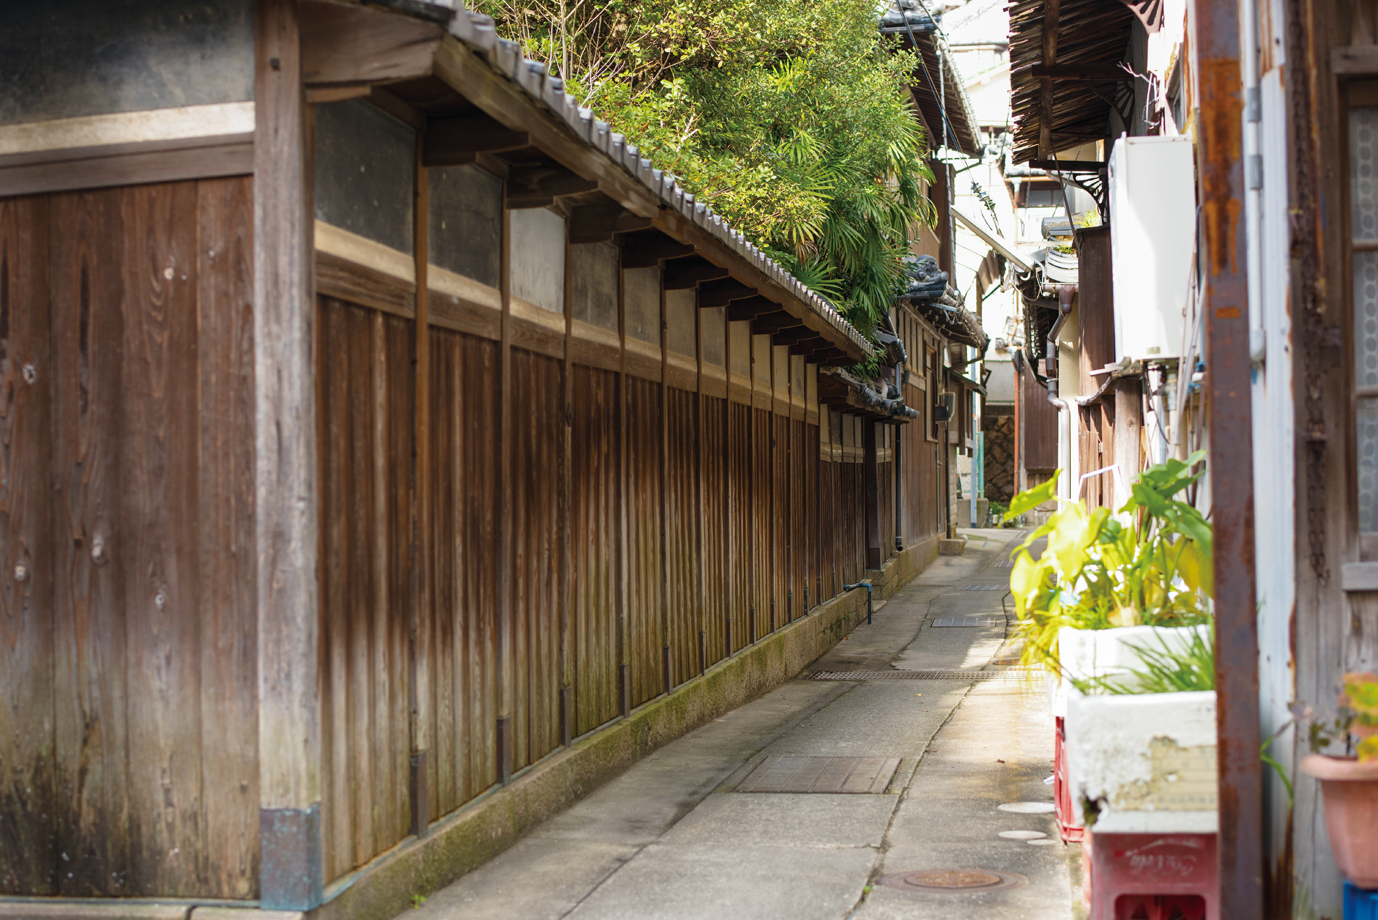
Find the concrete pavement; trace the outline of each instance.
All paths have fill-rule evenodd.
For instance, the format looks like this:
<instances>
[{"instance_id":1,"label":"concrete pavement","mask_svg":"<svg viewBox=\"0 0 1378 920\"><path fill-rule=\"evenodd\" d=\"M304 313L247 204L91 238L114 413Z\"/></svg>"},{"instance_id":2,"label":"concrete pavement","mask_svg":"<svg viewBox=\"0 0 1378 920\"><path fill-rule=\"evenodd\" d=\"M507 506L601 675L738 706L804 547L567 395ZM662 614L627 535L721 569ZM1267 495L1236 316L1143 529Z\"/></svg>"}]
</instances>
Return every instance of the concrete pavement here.
<instances>
[{"instance_id":1,"label":"concrete pavement","mask_svg":"<svg viewBox=\"0 0 1378 920\"><path fill-rule=\"evenodd\" d=\"M1001 566L1014 531L971 531L966 556L940 558L813 666L811 671L880 671L885 679L812 681L807 674L662 748L459 881L427 897L410 915L418 920L621 920L760 918L821 920L1000 916L1060 920L1073 917L1077 851L1060 845L1051 813L1052 725L1040 690L1017 680L893 679L904 671L998 668L1009 655L1001 599L1009 570ZM737 792L737 787L769 756L901 758L892 780L880 794ZM912 890L913 882L1012 884L1001 890ZM964 616L994 617L995 626L938 626ZM908 875L928 870L970 870L933 876ZM890 876L908 876L896 887L882 883Z\"/></svg>"}]
</instances>

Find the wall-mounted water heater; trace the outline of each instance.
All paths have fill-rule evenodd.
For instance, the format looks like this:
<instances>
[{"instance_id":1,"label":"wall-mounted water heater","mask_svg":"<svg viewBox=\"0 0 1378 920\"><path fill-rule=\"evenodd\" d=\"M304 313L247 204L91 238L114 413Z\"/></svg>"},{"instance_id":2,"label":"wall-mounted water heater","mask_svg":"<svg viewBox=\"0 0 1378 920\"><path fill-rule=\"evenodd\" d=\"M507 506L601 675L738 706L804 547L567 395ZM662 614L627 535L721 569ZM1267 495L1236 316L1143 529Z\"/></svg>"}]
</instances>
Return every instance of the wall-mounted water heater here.
<instances>
[{"instance_id":1,"label":"wall-mounted water heater","mask_svg":"<svg viewBox=\"0 0 1378 920\"><path fill-rule=\"evenodd\" d=\"M1115 325L1116 358L1143 361L1177 358L1181 355L1184 312L1190 289L1196 231L1195 162L1192 140L1183 136L1121 137L1114 143L1109 163L1109 192Z\"/></svg>"}]
</instances>

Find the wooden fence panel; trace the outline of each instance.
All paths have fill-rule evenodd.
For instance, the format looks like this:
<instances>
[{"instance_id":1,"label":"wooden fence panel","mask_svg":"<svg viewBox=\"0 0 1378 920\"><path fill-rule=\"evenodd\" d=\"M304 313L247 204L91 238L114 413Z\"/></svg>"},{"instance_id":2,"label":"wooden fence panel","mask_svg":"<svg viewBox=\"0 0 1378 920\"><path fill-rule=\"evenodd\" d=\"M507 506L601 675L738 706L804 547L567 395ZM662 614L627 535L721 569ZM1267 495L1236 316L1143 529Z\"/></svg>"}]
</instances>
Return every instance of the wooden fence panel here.
<instances>
[{"instance_id":1,"label":"wooden fence panel","mask_svg":"<svg viewBox=\"0 0 1378 920\"><path fill-rule=\"evenodd\" d=\"M660 384L628 375L625 379L627 390L627 493L629 606L627 619L632 706L640 705L663 691L662 649L665 634L662 611L661 526L661 415Z\"/></svg>"},{"instance_id":2,"label":"wooden fence panel","mask_svg":"<svg viewBox=\"0 0 1378 920\"><path fill-rule=\"evenodd\" d=\"M709 667L726 657L726 619L728 615L725 600L726 581L725 572L727 525L727 473L728 459L725 437L726 399L706 396L701 398L703 451L702 494L704 528L703 551L703 619L705 659L704 666Z\"/></svg>"},{"instance_id":3,"label":"wooden fence panel","mask_svg":"<svg viewBox=\"0 0 1378 920\"><path fill-rule=\"evenodd\" d=\"M58 768L52 757L55 744L53 668L55 663L52 480L51 380L47 248L47 198L0 199L0 894L57 894Z\"/></svg>"},{"instance_id":4,"label":"wooden fence panel","mask_svg":"<svg viewBox=\"0 0 1378 920\"><path fill-rule=\"evenodd\" d=\"M666 446L668 463L666 538L667 568L667 631L670 648L670 684L677 685L699 673L699 638L703 605L698 586L698 508L696 500L696 484L698 477L698 441L697 394L671 387L667 392L668 441Z\"/></svg>"},{"instance_id":5,"label":"wooden fence panel","mask_svg":"<svg viewBox=\"0 0 1378 920\"><path fill-rule=\"evenodd\" d=\"M320 313L320 375L322 585L322 825L325 878L336 878L401 840L408 833L408 612L412 590L409 564L412 397L414 379L411 373L412 325L409 321L322 297Z\"/></svg>"},{"instance_id":6,"label":"wooden fence panel","mask_svg":"<svg viewBox=\"0 0 1378 920\"><path fill-rule=\"evenodd\" d=\"M751 604L754 611L752 641L769 633L772 627L770 606L775 589L774 577L776 568L773 557L774 503L774 489L775 475L773 451L774 431L773 417L769 409L753 408L753 431L751 518L752 566L749 578Z\"/></svg>"},{"instance_id":7,"label":"wooden fence panel","mask_svg":"<svg viewBox=\"0 0 1378 920\"><path fill-rule=\"evenodd\" d=\"M752 454L751 435L751 406L733 402L729 405L730 451L728 458L728 488L730 543L729 573L730 577L730 606L726 614L730 627L730 651L734 652L752 641L750 613L752 602L752 522L750 486L751 478L750 459Z\"/></svg>"},{"instance_id":8,"label":"wooden fence panel","mask_svg":"<svg viewBox=\"0 0 1378 920\"><path fill-rule=\"evenodd\" d=\"M7 438L38 460L49 449L43 487L12 466L8 480L48 506L54 541L22 582L28 592L54 585L47 614L55 636L48 669L31 659L15 675L35 668L52 687L50 752L56 801L48 801L49 827L30 826L51 842L49 881L32 895L252 898L257 894L258 804L252 479L251 186L247 179L222 179L55 195L30 210L25 235L34 255L46 249L48 290L30 287L25 304L0 305L7 355L26 392L51 382L51 446ZM50 319L50 361L17 336ZM7 423L25 425L22 405L16 404ZM43 542L36 534L24 546L30 556ZM11 504L9 527L26 525ZM0 843L0 880L7 877L5 849Z\"/></svg>"},{"instance_id":9,"label":"wooden fence panel","mask_svg":"<svg viewBox=\"0 0 1378 920\"><path fill-rule=\"evenodd\" d=\"M494 784L497 778L493 731L496 718L496 550L493 539L497 520L496 460L491 433L497 430L498 408L494 381L497 365L497 344L489 340L431 328L431 380L433 536L430 543L433 584L435 667L431 682L436 696L434 742L430 757L436 764L439 793L437 814L447 814Z\"/></svg>"},{"instance_id":10,"label":"wooden fence panel","mask_svg":"<svg viewBox=\"0 0 1378 920\"><path fill-rule=\"evenodd\" d=\"M512 352L513 502L511 513L512 565L511 599L514 661L513 770L521 769L551 752L559 743L559 587L560 529L558 513L564 425L561 394L562 362L515 348Z\"/></svg>"},{"instance_id":11,"label":"wooden fence panel","mask_svg":"<svg viewBox=\"0 0 1378 920\"><path fill-rule=\"evenodd\" d=\"M770 415L770 486L771 502L768 532L771 536L769 582L771 589L768 601L769 627L772 631L786 622L790 570L789 487L791 472L789 465L790 422L787 415Z\"/></svg>"},{"instance_id":12,"label":"wooden fence panel","mask_svg":"<svg viewBox=\"0 0 1378 920\"><path fill-rule=\"evenodd\" d=\"M572 629L575 660L572 664L575 719L574 734L584 734L618 716L616 569L617 535L617 377L616 373L577 365L573 369L572 469L571 502L572 561L571 565Z\"/></svg>"}]
</instances>

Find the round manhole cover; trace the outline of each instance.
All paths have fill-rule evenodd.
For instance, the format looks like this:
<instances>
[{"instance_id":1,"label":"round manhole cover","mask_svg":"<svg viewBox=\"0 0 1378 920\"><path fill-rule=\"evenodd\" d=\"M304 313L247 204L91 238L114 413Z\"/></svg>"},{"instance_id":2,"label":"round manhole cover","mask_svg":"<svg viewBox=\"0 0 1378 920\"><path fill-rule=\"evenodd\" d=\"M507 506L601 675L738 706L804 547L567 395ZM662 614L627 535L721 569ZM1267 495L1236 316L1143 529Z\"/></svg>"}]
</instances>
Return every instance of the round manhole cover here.
<instances>
[{"instance_id":1,"label":"round manhole cover","mask_svg":"<svg viewBox=\"0 0 1378 920\"><path fill-rule=\"evenodd\" d=\"M904 891L938 893L970 893L1003 890L1025 886L1028 880L1021 875L984 869L968 869L941 869L919 870L888 875L880 879L880 884Z\"/></svg>"}]
</instances>

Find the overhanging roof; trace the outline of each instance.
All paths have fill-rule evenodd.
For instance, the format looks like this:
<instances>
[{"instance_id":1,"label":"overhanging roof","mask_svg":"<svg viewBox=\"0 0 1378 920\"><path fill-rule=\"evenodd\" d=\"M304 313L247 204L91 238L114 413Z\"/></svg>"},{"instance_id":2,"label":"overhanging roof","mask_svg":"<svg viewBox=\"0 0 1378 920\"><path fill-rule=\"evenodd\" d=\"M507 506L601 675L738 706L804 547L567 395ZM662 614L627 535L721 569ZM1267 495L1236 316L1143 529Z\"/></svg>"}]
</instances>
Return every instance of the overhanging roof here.
<instances>
[{"instance_id":1,"label":"overhanging roof","mask_svg":"<svg viewBox=\"0 0 1378 920\"><path fill-rule=\"evenodd\" d=\"M1109 116L1113 106L1132 100L1132 77L1118 65L1126 59L1135 13L1120 0L1014 0L1010 5L1010 71L1012 106L1015 123L1013 160L1017 163L1048 161L1059 151L1104 139L1109 132Z\"/></svg>"},{"instance_id":2,"label":"overhanging roof","mask_svg":"<svg viewBox=\"0 0 1378 920\"><path fill-rule=\"evenodd\" d=\"M922 62L910 85L911 95L930 133L930 143L935 148L944 146L972 157L980 157L984 147L977 118L942 32L922 10L903 10L893 5L879 24L882 34L898 36L903 47L916 50ZM899 0L899 6L908 5Z\"/></svg>"}]
</instances>

